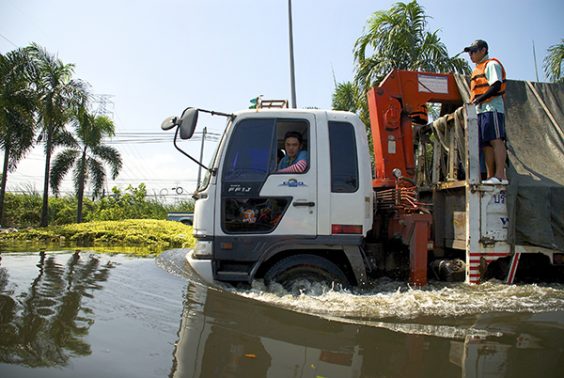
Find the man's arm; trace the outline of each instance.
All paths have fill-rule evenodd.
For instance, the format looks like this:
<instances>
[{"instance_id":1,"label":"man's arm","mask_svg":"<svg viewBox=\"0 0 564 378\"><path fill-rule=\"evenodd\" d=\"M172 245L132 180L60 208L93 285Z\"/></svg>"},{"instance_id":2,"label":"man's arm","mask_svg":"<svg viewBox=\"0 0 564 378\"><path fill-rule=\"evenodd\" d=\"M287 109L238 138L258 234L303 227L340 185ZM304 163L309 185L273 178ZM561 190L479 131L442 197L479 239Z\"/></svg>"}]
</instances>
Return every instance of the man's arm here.
<instances>
[{"instance_id":1,"label":"man's arm","mask_svg":"<svg viewBox=\"0 0 564 378\"><path fill-rule=\"evenodd\" d=\"M495 81L497 82L493 83L485 93L477 97L473 102L473 104L477 104L481 103L491 97L496 95L499 91L501 88L501 81Z\"/></svg>"},{"instance_id":2,"label":"man's arm","mask_svg":"<svg viewBox=\"0 0 564 378\"><path fill-rule=\"evenodd\" d=\"M486 92L480 96L477 97L473 102L474 104L478 104L483 102L491 97L496 96L499 92L501 88L502 82L502 67L497 61L493 60L487 63L485 73L486 77L490 86Z\"/></svg>"},{"instance_id":3,"label":"man's arm","mask_svg":"<svg viewBox=\"0 0 564 378\"><path fill-rule=\"evenodd\" d=\"M307 168L307 162L305 159L301 160L300 160L286 168L278 170L277 172L280 173L300 173L304 172Z\"/></svg>"}]
</instances>

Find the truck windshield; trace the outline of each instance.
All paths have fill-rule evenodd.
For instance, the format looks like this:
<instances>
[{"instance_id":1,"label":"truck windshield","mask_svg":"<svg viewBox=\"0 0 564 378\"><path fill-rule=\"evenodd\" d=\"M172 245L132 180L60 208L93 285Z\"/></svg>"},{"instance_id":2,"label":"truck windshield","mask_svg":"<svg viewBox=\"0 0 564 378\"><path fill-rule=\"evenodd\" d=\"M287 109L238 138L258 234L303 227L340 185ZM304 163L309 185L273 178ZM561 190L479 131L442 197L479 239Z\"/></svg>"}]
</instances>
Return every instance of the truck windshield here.
<instances>
[{"instance_id":1,"label":"truck windshield","mask_svg":"<svg viewBox=\"0 0 564 378\"><path fill-rule=\"evenodd\" d=\"M270 163L274 161L272 154L274 139L275 119L268 119L260 118L258 119L244 119L238 123L229 144L226 155L223 171L223 180L229 182L239 181L254 182L263 182L266 176L272 168Z\"/></svg>"}]
</instances>

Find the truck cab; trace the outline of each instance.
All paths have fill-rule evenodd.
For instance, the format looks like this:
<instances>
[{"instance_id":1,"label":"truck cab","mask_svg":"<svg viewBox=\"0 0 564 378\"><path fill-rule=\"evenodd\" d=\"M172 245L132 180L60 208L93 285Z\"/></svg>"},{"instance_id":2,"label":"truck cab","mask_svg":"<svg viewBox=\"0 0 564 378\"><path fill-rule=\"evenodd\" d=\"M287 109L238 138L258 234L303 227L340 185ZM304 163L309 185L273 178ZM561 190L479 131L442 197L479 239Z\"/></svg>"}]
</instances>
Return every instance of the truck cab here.
<instances>
[{"instance_id":1,"label":"truck cab","mask_svg":"<svg viewBox=\"0 0 564 378\"><path fill-rule=\"evenodd\" d=\"M336 111L278 109L261 109L237 112L229 118L227 128L202 186L195 195L195 213L193 229L197 242L193 252L189 256L192 265L204 275L215 280L233 282L249 282L255 278L279 281L295 280L298 276L315 274L330 282L338 282L344 285L359 284L365 279L366 273L361 248L363 238L372 227L373 215L373 193L371 183L371 167L365 127L356 114ZM278 173L279 160L284 156L284 135L290 131L300 133L303 139L302 150L307 154L307 167L303 173Z\"/></svg>"}]
</instances>

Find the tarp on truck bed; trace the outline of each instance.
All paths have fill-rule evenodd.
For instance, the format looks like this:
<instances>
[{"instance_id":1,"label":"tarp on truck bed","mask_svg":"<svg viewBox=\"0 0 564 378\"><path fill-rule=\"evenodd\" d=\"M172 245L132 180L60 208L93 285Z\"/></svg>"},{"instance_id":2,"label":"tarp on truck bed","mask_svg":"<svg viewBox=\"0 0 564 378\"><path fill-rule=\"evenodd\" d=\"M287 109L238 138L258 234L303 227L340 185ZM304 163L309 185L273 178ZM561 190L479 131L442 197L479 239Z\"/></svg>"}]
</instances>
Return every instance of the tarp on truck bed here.
<instances>
[{"instance_id":1,"label":"tarp on truck bed","mask_svg":"<svg viewBox=\"0 0 564 378\"><path fill-rule=\"evenodd\" d=\"M520 81L508 81L506 93L506 126L509 167L507 172L510 183L507 196L510 221L509 239L519 245L531 245L564 250L564 84L531 83Z\"/></svg>"},{"instance_id":2,"label":"tarp on truck bed","mask_svg":"<svg viewBox=\"0 0 564 378\"><path fill-rule=\"evenodd\" d=\"M544 247L564 251L564 95L564 84L534 83L508 80L505 101L505 109L508 157L509 164L507 174L510 182L507 193L508 214L510 219L509 226L509 242L518 245L527 245ZM467 81L457 77L459 85L462 96L467 99L468 90Z\"/></svg>"}]
</instances>

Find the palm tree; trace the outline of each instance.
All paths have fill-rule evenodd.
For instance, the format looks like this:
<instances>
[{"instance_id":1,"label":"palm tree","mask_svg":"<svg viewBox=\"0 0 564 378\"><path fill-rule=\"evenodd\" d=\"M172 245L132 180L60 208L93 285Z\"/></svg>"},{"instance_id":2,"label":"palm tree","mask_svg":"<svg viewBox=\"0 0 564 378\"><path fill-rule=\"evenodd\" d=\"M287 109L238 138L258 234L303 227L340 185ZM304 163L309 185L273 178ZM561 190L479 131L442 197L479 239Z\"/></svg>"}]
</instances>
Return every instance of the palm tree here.
<instances>
[{"instance_id":1,"label":"palm tree","mask_svg":"<svg viewBox=\"0 0 564 378\"><path fill-rule=\"evenodd\" d=\"M393 69L418 70L432 72L456 72L466 74L470 74L470 67L464 59L456 57L450 58L446 48L438 36L438 30L432 33L426 30L428 16L426 16L423 8L414 0L408 3L397 2L388 11L376 11L368 21L367 32L356 41L354 48L354 56L356 63L356 70L355 81L362 93L366 93L369 88L378 83Z\"/></svg>"},{"instance_id":2,"label":"palm tree","mask_svg":"<svg viewBox=\"0 0 564 378\"><path fill-rule=\"evenodd\" d=\"M564 83L564 78L562 70L562 65L564 61L564 39L562 39L560 43L551 46L548 50L548 54L544 60L544 71L547 78L553 82L558 83Z\"/></svg>"},{"instance_id":3,"label":"palm tree","mask_svg":"<svg viewBox=\"0 0 564 378\"><path fill-rule=\"evenodd\" d=\"M65 126L78 107L86 103L88 96L87 85L83 82L72 78L75 65L65 64L55 56L51 55L47 51L36 44L31 44L31 51L37 66L35 78L38 94L38 112L41 131L41 139L45 145L45 162L43 196L43 200L40 225L44 228L48 223L48 195L51 158L54 148L59 144L64 144L70 142L69 135L65 130Z\"/></svg>"},{"instance_id":4,"label":"palm tree","mask_svg":"<svg viewBox=\"0 0 564 378\"><path fill-rule=\"evenodd\" d=\"M369 124L369 118L366 98L365 94L361 92L357 84L353 82L347 81L349 82L335 83L336 87L332 97L332 108L335 110L349 111L358 114L362 121L367 125Z\"/></svg>"},{"instance_id":5,"label":"palm tree","mask_svg":"<svg viewBox=\"0 0 564 378\"><path fill-rule=\"evenodd\" d=\"M358 88L354 83L350 82L345 82L343 83L338 83L336 86L335 91L332 98L332 108L336 110L341 110L345 111L356 112L358 108L359 93Z\"/></svg>"},{"instance_id":6,"label":"palm tree","mask_svg":"<svg viewBox=\"0 0 564 378\"><path fill-rule=\"evenodd\" d=\"M366 99L366 95L361 92L357 84L349 81L350 82L338 83L335 82L336 86L332 99L332 108L335 110L349 111L357 114L365 126L370 124L367 100ZM368 136L368 140L372 157L373 145L373 141L371 135L371 131L370 127L366 127L366 132Z\"/></svg>"},{"instance_id":7,"label":"palm tree","mask_svg":"<svg viewBox=\"0 0 564 378\"><path fill-rule=\"evenodd\" d=\"M73 175L77 199L77 223L83 222L82 211L85 186L89 180L92 184L94 196L99 195L106 178L104 163L110 165L112 179L116 178L122 166L121 154L114 148L102 144L103 138L115 136L115 127L111 119L105 116L96 116L88 112L84 107L78 111L75 123L77 137L72 145L61 152L55 158L51 172L51 186L54 193L58 193L61 182L70 169L74 166Z\"/></svg>"},{"instance_id":8,"label":"palm tree","mask_svg":"<svg viewBox=\"0 0 564 378\"><path fill-rule=\"evenodd\" d=\"M4 202L8 173L16 169L19 162L33 146L35 129L34 114L36 102L29 73L31 68L31 62L25 48L20 48L0 56L0 146L4 151L4 158L1 177L0 190L0 225L3 224Z\"/></svg>"}]
</instances>

